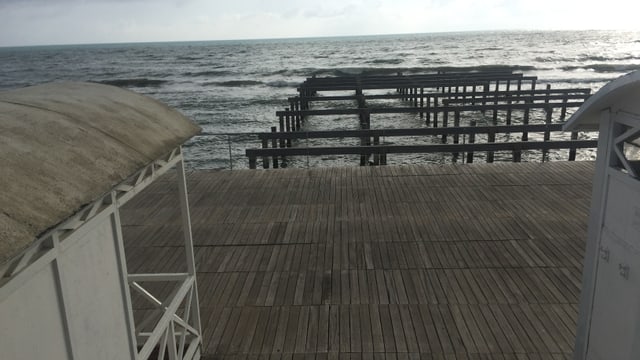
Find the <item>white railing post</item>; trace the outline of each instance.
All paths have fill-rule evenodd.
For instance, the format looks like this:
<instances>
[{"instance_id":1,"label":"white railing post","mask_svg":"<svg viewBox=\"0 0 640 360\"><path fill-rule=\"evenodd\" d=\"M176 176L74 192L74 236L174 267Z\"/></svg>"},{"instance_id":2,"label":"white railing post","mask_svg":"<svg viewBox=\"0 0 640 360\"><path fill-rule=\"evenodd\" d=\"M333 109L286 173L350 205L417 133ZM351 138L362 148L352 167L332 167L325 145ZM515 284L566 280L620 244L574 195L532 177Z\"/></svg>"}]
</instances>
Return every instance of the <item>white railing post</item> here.
<instances>
[{"instance_id":1,"label":"white railing post","mask_svg":"<svg viewBox=\"0 0 640 360\"><path fill-rule=\"evenodd\" d=\"M194 251L188 198L187 185L184 166L184 160L182 159L176 166L177 170L179 194L182 213L182 220L183 232L187 265L187 272L194 278L193 287L193 295L192 299L193 303L191 317L191 321L199 336L201 336L201 326L196 276L196 271ZM188 323L189 323L189 319L185 319ZM180 149L181 155L182 153L182 149Z\"/></svg>"}]
</instances>

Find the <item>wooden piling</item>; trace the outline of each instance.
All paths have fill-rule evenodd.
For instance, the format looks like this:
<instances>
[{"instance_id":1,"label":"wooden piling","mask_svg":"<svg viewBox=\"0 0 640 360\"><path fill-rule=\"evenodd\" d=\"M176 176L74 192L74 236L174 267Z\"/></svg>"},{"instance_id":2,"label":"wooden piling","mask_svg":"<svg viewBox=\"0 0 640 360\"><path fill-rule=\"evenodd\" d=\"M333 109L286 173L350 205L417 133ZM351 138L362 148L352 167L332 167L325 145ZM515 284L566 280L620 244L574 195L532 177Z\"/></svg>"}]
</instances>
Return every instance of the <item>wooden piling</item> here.
<instances>
[{"instance_id":1,"label":"wooden piling","mask_svg":"<svg viewBox=\"0 0 640 360\"><path fill-rule=\"evenodd\" d=\"M433 118L433 128L438 127L438 110L437 112L438 104L438 97L434 97L434 104L433 109L434 107Z\"/></svg>"},{"instance_id":2,"label":"wooden piling","mask_svg":"<svg viewBox=\"0 0 640 360\"><path fill-rule=\"evenodd\" d=\"M277 155L273 155L272 160L274 169L277 169L279 166ZM273 140L272 138L272 146L273 148L277 148L278 144L278 140L274 138ZM271 131L272 133L276 133L277 131L276 127L271 127ZM282 140L280 140L280 144L282 148Z\"/></svg>"},{"instance_id":3,"label":"wooden piling","mask_svg":"<svg viewBox=\"0 0 640 360\"><path fill-rule=\"evenodd\" d=\"M570 147L569 152L569 156L568 160L571 161L575 161L576 157L576 147ZM571 133L571 140L577 140L578 138L578 132L575 132L575 131Z\"/></svg>"},{"instance_id":4,"label":"wooden piling","mask_svg":"<svg viewBox=\"0 0 640 360\"><path fill-rule=\"evenodd\" d=\"M507 110L506 117L506 123L507 125L511 125L512 115L512 110L510 106ZM512 104L511 96L509 95L507 95L508 101L507 99L507 104L510 105Z\"/></svg>"},{"instance_id":5,"label":"wooden piling","mask_svg":"<svg viewBox=\"0 0 640 360\"><path fill-rule=\"evenodd\" d=\"M295 111L297 112L296 119L296 131L298 131L301 129L302 125L302 117L299 112L300 110L300 104L299 102L295 102Z\"/></svg>"},{"instance_id":6,"label":"wooden piling","mask_svg":"<svg viewBox=\"0 0 640 360\"><path fill-rule=\"evenodd\" d=\"M380 165L380 154L377 152L373 154L373 165ZM374 136L373 139L373 145L376 146L380 145L379 136Z\"/></svg>"},{"instance_id":7,"label":"wooden piling","mask_svg":"<svg viewBox=\"0 0 640 360\"><path fill-rule=\"evenodd\" d=\"M431 96L427 95L425 99L426 101L426 126L429 126L431 121L431 110L430 112L431 106Z\"/></svg>"},{"instance_id":8,"label":"wooden piling","mask_svg":"<svg viewBox=\"0 0 640 360\"><path fill-rule=\"evenodd\" d=\"M446 128L448 125L448 116L449 112L448 111L444 111L443 114L442 127ZM445 132L442 136L441 142L444 143L448 142L447 141L447 135Z\"/></svg>"},{"instance_id":9,"label":"wooden piling","mask_svg":"<svg viewBox=\"0 0 640 360\"><path fill-rule=\"evenodd\" d=\"M263 156L262 159L263 163L263 167L264 169L268 169L270 165L269 164L269 157L267 156ZM268 148L268 139L264 138L266 139L262 139L262 148L264 149Z\"/></svg>"},{"instance_id":10,"label":"wooden piling","mask_svg":"<svg viewBox=\"0 0 640 360\"><path fill-rule=\"evenodd\" d=\"M460 126L460 111L455 111L454 114L454 127L456 127L456 128ZM454 134L453 137L453 143L455 144L459 144L459 139L460 135L458 134ZM458 152L454 152L453 155L456 160L459 156L459 154Z\"/></svg>"},{"instance_id":11,"label":"wooden piling","mask_svg":"<svg viewBox=\"0 0 640 360\"><path fill-rule=\"evenodd\" d=\"M420 88L420 105L419 105L422 110L424 107L424 87ZM420 117L421 119L424 118L424 112L420 112Z\"/></svg>"},{"instance_id":12,"label":"wooden piling","mask_svg":"<svg viewBox=\"0 0 640 360\"><path fill-rule=\"evenodd\" d=\"M474 156L474 152L472 151L468 151L467 154L467 163L473 163ZM468 139L469 144L474 144L475 142L475 133L471 132L469 135ZM470 127L472 127L472 128L476 126L476 122L475 120L471 120L470 123Z\"/></svg>"},{"instance_id":13,"label":"wooden piling","mask_svg":"<svg viewBox=\"0 0 640 360\"><path fill-rule=\"evenodd\" d=\"M561 109L560 120L565 120L567 110L567 106L566 105L568 101L568 99L566 98L564 99L563 100L563 105Z\"/></svg>"},{"instance_id":14,"label":"wooden piling","mask_svg":"<svg viewBox=\"0 0 640 360\"><path fill-rule=\"evenodd\" d=\"M370 113L366 108L362 108L359 115L360 121L360 129L365 130L370 129ZM371 146L371 137L367 136L360 138L360 146ZM368 159L371 154L362 154L360 157L360 166L364 166L368 165Z\"/></svg>"},{"instance_id":15,"label":"wooden piling","mask_svg":"<svg viewBox=\"0 0 640 360\"><path fill-rule=\"evenodd\" d=\"M530 109L527 107L524 111L523 121L523 125L527 125L529 124L530 116ZM525 131L524 129L522 133L521 141L528 141L528 132L526 131L526 127L524 127ZM528 100L524 102L527 103L531 103L533 102Z\"/></svg>"},{"instance_id":16,"label":"wooden piling","mask_svg":"<svg viewBox=\"0 0 640 360\"><path fill-rule=\"evenodd\" d=\"M490 129L487 136L488 138L488 143L494 143L495 141L495 131L491 130ZM487 154L487 163L493 163L494 161L494 152L492 151L488 151Z\"/></svg>"},{"instance_id":17,"label":"wooden piling","mask_svg":"<svg viewBox=\"0 0 640 360\"><path fill-rule=\"evenodd\" d=\"M290 132L292 131L291 126L291 116L287 114L285 117L285 128L286 132ZM291 139L287 139L286 142L286 147L291 147L292 145L292 143ZM287 108L287 109L284 110L288 112L291 110Z\"/></svg>"},{"instance_id":18,"label":"wooden piling","mask_svg":"<svg viewBox=\"0 0 640 360\"><path fill-rule=\"evenodd\" d=\"M513 150L512 154L513 162L521 162L522 152L523 151L519 148L517 148Z\"/></svg>"},{"instance_id":19,"label":"wooden piling","mask_svg":"<svg viewBox=\"0 0 640 360\"><path fill-rule=\"evenodd\" d=\"M497 125L498 115L498 111L497 107L494 107L493 112L493 124L496 125ZM500 82L499 80L496 80L495 88L495 92L496 94L499 92ZM494 105L498 105L498 103L497 96L496 96L494 101Z\"/></svg>"}]
</instances>

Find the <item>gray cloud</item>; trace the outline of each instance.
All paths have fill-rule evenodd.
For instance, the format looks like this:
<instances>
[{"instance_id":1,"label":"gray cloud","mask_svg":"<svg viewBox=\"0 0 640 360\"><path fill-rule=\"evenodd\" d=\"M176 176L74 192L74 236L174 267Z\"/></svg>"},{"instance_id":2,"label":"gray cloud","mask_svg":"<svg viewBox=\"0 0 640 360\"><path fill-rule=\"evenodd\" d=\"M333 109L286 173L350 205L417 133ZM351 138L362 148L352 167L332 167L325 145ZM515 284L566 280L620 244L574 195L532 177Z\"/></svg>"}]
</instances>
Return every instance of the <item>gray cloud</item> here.
<instances>
[{"instance_id":1,"label":"gray cloud","mask_svg":"<svg viewBox=\"0 0 640 360\"><path fill-rule=\"evenodd\" d=\"M567 0L558 5L557 0L538 0L534 3L529 0L326 0L317 1L297 0L0 0L0 46L50 44L186 40L214 40L250 38L350 35L417 32L484 30L518 28L554 29L563 28L568 29L595 28L638 28L633 10L620 14L616 9L629 7L628 0L608 0L611 6L603 9L588 5L591 0ZM556 11L546 11L553 6Z\"/></svg>"}]
</instances>

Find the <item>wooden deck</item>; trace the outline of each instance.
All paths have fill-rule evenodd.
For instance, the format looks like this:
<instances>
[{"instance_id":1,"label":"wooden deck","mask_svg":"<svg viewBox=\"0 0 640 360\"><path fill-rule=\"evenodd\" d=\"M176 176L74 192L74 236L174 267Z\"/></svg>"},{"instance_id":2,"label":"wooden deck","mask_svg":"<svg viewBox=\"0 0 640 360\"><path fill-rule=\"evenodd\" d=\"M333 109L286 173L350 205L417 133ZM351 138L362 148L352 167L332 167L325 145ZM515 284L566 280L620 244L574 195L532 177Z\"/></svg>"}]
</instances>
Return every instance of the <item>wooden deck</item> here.
<instances>
[{"instance_id":1,"label":"wooden deck","mask_svg":"<svg viewBox=\"0 0 640 360\"><path fill-rule=\"evenodd\" d=\"M554 163L507 163L433 166L396 166L253 171L193 172L188 175L206 359L571 359L591 188L593 162L558 162ZM184 271L183 253L176 250L181 241L179 208L171 174L158 181L121 210L130 272ZM134 306L144 311L145 303L134 300Z\"/></svg>"}]
</instances>

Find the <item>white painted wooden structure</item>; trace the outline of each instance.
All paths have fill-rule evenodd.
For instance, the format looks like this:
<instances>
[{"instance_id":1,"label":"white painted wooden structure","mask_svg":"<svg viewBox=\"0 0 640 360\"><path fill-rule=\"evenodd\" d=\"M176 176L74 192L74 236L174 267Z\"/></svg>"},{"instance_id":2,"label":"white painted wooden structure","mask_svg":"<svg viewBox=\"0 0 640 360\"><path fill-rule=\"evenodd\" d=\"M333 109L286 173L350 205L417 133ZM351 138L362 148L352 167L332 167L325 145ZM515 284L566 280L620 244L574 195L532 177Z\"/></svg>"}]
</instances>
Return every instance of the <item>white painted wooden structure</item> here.
<instances>
[{"instance_id":1,"label":"white painted wooden structure","mask_svg":"<svg viewBox=\"0 0 640 360\"><path fill-rule=\"evenodd\" d=\"M599 129L599 141L583 275L576 344L574 358L578 360L640 359L640 72L634 72L615 80L605 86L585 102L583 106L570 118L564 128L572 130L581 129L590 130Z\"/></svg>"},{"instance_id":2,"label":"white painted wooden structure","mask_svg":"<svg viewBox=\"0 0 640 360\"><path fill-rule=\"evenodd\" d=\"M141 359L199 359L201 350L201 330L189 212L181 144L200 130L181 114L149 98L118 88L96 84L67 83L40 86L0 93L0 214L0 359ZM129 274L126 266L119 209L158 177L172 168L176 168L182 213L187 272L171 274ZM157 309L151 316L136 323L133 316L131 289L141 294ZM172 282L174 289L169 298L159 299L144 289L145 282Z\"/></svg>"}]
</instances>

